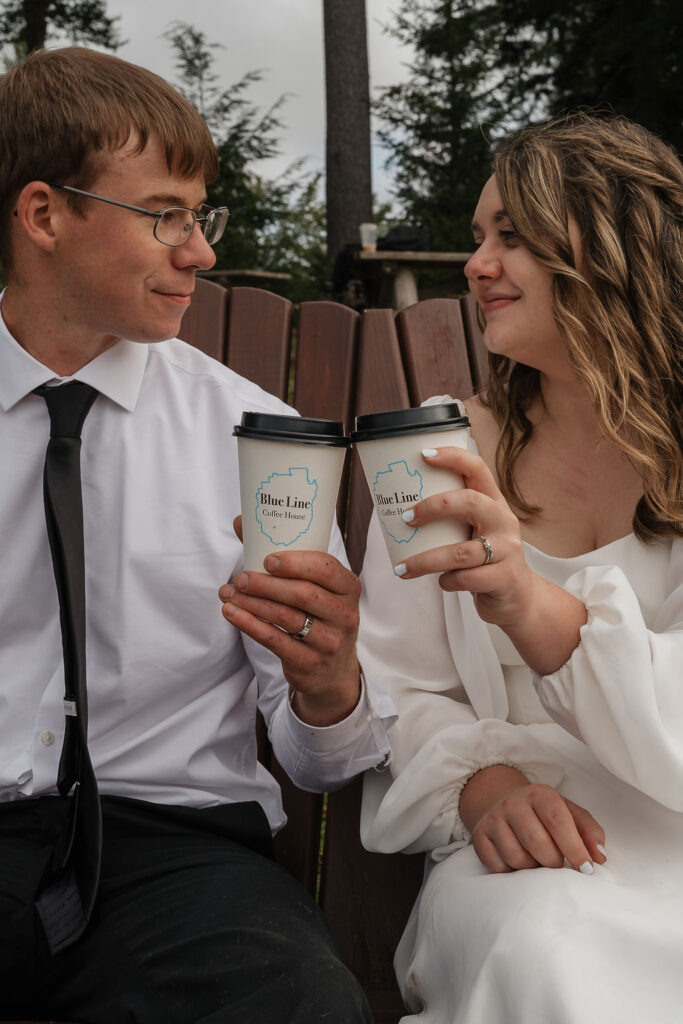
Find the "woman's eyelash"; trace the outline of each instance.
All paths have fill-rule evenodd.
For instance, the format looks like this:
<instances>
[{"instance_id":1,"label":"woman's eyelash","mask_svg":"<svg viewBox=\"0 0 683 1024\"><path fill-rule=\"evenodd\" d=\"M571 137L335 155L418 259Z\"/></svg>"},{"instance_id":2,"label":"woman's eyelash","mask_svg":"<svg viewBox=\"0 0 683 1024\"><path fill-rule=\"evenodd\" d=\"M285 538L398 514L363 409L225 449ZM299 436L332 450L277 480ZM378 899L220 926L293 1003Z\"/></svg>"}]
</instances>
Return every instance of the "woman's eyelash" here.
<instances>
[{"instance_id":1,"label":"woman's eyelash","mask_svg":"<svg viewBox=\"0 0 683 1024\"><path fill-rule=\"evenodd\" d=\"M514 240L519 241L519 236L517 232L511 229L506 230L499 230L499 235L505 242ZM483 245L483 238L478 240L473 240L472 246L472 250L475 251Z\"/></svg>"}]
</instances>

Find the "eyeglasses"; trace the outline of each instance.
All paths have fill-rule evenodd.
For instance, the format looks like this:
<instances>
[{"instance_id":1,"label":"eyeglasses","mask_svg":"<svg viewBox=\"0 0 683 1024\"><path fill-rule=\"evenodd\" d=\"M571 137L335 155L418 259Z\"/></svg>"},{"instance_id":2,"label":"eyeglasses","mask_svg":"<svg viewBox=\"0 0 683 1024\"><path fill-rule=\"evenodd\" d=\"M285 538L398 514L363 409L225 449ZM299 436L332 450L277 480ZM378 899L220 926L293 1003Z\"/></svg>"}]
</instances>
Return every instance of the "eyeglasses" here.
<instances>
[{"instance_id":1,"label":"eyeglasses","mask_svg":"<svg viewBox=\"0 0 683 1024\"><path fill-rule=\"evenodd\" d=\"M203 204L202 208L207 210L207 214L199 215L192 209L169 206L156 212L97 195L80 189L43 179L52 187L100 201L155 218L154 235L161 243L170 246L179 246L188 241L197 223L207 242L213 246L219 241L223 234L229 215L227 207L211 208Z\"/></svg>"}]
</instances>

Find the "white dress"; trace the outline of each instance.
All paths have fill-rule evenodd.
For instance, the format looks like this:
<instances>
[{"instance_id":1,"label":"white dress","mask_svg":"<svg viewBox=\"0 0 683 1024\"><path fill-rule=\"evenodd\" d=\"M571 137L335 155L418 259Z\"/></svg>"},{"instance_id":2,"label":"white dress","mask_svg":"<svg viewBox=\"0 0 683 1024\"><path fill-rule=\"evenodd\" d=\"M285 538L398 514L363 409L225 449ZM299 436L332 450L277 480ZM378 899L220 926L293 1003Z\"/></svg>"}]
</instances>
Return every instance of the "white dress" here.
<instances>
[{"instance_id":1,"label":"white dress","mask_svg":"<svg viewBox=\"0 0 683 1024\"><path fill-rule=\"evenodd\" d=\"M565 665L548 677L533 676L505 635L478 619L471 596L443 593L434 577L404 582L393 575L377 522L372 523L363 575L361 662L394 698L400 717L390 734L394 759L389 770L366 775L362 822L363 843L373 851L427 851L424 885L396 954L395 965L410 1024L677 1024L683 1022L683 540L643 545L633 534L576 559L555 558L526 545L527 562L538 573L564 587L585 603L589 614L579 645ZM492 763L513 763L533 781L545 782L590 811L605 830L607 862L588 877L566 867L491 875L479 862L457 812L462 787L475 770Z\"/></svg>"}]
</instances>

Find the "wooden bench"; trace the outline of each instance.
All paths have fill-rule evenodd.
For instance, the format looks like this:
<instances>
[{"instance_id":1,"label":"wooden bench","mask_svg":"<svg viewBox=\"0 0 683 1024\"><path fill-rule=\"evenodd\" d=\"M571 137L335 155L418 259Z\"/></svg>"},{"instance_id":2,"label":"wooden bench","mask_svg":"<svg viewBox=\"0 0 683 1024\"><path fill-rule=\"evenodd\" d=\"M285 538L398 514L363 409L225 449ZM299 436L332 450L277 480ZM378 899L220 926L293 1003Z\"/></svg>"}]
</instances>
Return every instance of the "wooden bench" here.
<instances>
[{"instance_id":1,"label":"wooden bench","mask_svg":"<svg viewBox=\"0 0 683 1024\"><path fill-rule=\"evenodd\" d=\"M360 314L343 305L324 301L301 303L296 324L291 303L268 292L251 288L234 288L229 293L206 281L198 279L196 296L183 322L181 336L295 406L302 415L343 420L350 428L356 415L418 404L431 395L444 394L465 398L486 385L489 369L473 300L432 299L420 302L396 314L390 309L370 309ZM289 822L276 839L277 857L318 897L344 959L366 990L376 1024L395 1024L404 1011L393 973L392 956L421 883L423 856L369 854L359 841L361 779L327 798L322 863L316 889L322 800L296 790L278 767L266 745L262 757L281 783ZM355 452L349 461L338 510L351 566L360 572L372 502ZM294 345L288 345L294 324Z\"/></svg>"},{"instance_id":2,"label":"wooden bench","mask_svg":"<svg viewBox=\"0 0 683 1024\"><path fill-rule=\"evenodd\" d=\"M434 299L420 302L397 313L387 309L372 309L360 314L346 306L326 301L301 303L297 317L290 301L267 291L249 287L224 288L206 279L198 279L193 303L184 318L180 337L296 407L302 415L343 420L349 429L355 415L416 405L434 393L466 398L486 384L488 368L472 299ZM277 859L318 898L344 959L367 993L375 1024L396 1024L404 1011L392 969L393 954L422 880L423 856L369 854L359 841L359 821L362 784L360 778L327 798L297 790L274 759L260 721L260 758L281 783L288 824L276 838ZM348 461L338 507L338 519L345 536L350 563L357 573L361 569L372 503L355 452Z\"/></svg>"}]
</instances>

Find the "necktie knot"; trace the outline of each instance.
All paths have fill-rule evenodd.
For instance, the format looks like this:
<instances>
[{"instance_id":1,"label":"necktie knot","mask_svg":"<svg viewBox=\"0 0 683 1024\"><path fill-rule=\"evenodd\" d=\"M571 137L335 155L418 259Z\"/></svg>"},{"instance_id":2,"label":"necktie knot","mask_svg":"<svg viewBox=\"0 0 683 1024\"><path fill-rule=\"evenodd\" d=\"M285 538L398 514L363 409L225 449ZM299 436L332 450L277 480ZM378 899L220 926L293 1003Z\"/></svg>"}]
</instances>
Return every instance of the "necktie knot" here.
<instances>
[{"instance_id":1,"label":"necktie knot","mask_svg":"<svg viewBox=\"0 0 683 1024\"><path fill-rule=\"evenodd\" d=\"M73 381L63 385L50 387L43 385L35 389L35 393L44 398L48 409L50 420L50 438L63 437L80 438L84 421L99 392L88 384L78 381Z\"/></svg>"}]
</instances>

